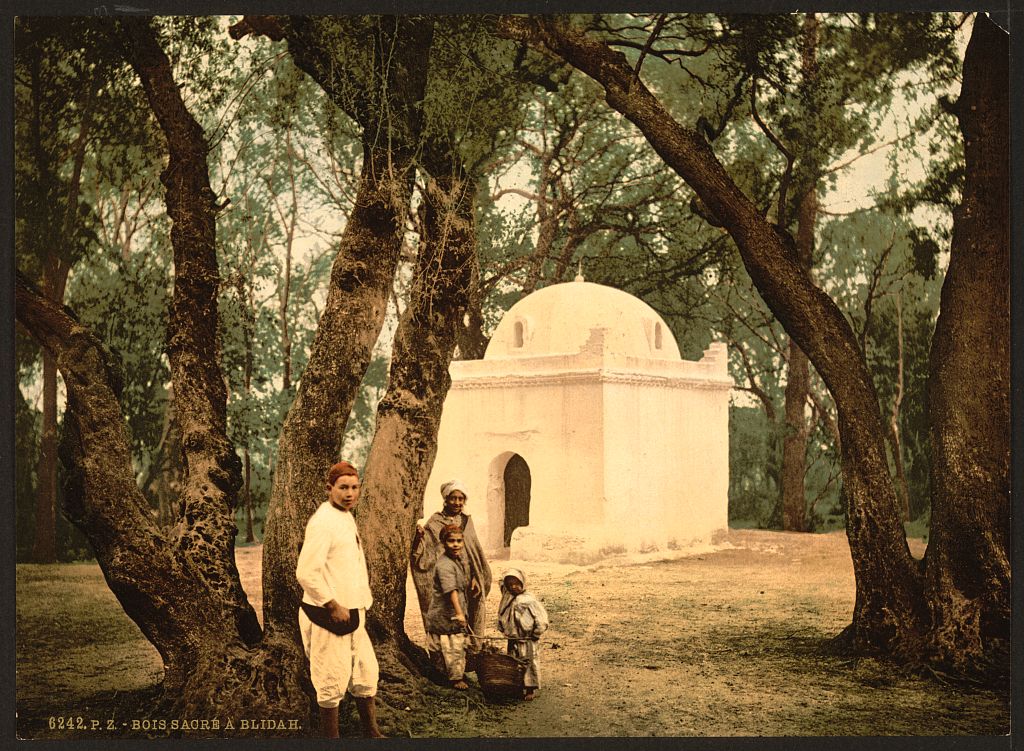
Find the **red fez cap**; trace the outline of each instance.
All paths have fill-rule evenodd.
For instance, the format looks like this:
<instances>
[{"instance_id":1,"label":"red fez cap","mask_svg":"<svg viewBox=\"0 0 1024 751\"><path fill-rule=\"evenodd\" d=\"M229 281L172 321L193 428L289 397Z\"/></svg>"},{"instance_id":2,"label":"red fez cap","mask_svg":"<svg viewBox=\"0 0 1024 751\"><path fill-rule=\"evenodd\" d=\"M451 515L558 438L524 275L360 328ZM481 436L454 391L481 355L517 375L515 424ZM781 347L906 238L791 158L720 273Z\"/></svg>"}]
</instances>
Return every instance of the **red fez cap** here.
<instances>
[{"instance_id":1,"label":"red fez cap","mask_svg":"<svg viewBox=\"0 0 1024 751\"><path fill-rule=\"evenodd\" d=\"M463 534L463 528L458 524L450 524L443 527L439 534L439 539L443 542L447 541L451 535L456 533Z\"/></svg>"},{"instance_id":2,"label":"red fez cap","mask_svg":"<svg viewBox=\"0 0 1024 751\"><path fill-rule=\"evenodd\" d=\"M352 464L346 461L340 461L330 467L327 478L328 484L332 486L336 483L339 477L346 475L355 475L358 479L358 472Z\"/></svg>"}]
</instances>

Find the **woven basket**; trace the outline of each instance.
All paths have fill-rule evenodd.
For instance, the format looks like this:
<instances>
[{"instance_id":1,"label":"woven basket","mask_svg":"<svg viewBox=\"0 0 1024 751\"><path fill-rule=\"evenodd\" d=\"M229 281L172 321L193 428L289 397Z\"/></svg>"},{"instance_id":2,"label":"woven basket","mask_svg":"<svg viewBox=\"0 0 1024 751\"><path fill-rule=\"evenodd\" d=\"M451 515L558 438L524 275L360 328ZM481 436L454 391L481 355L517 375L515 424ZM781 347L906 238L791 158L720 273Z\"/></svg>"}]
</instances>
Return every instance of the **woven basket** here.
<instances>
[{"instance_id":1,"label":"woven basket","mask_svg":"<svg viewBox=\"0 0 1024 751\"><path fill-rule=\"evenodd\" d=\"M482 650L477 657L476 672L480 687L486 698L495 699L521 698L524 685L523 681L527 666L525 662L511 656L496 651Z\"/></svg>"}]
</instances>

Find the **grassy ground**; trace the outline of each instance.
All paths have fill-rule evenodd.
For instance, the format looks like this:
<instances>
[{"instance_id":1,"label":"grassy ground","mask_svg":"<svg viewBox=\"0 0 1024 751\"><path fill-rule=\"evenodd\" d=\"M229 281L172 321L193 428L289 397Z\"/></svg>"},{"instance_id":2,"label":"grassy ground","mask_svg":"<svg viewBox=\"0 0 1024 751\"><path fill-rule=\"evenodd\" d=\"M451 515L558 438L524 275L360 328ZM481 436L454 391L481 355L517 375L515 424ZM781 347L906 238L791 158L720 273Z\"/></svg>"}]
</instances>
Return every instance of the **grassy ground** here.
<instances>
[{"instance_id":1,"label":"grassy ground","mask_svg":"<svg viewBox=\"0 0 1024 751\"><path fill-rule=\"evenodd\" d=\"M469 693L429 687L425 711L384 731L420 737L901 735L999 735L1009 732L1009 688L989 689L945 684L905 673L872 659L854 659L829 653L829 640L849 622L853 601L853 570L843 533L804 535L734 529L716 551L674 560L613 560L587 567L525 563L529 588L546 603L553 624L541 643L542 687L533 703L488 704L472 679ZM162 668L157 654L120 609L94 564L20 565L17 574L17 700L19 737L82 737L84 732L134 736L130 720L143 717L156 698ZM259 610L259 547L240 549L238 559L244 585ZM102 723L96 731L66 730L58 718L71 716ZM423 638L419 614L408 613L406 630L415 641ZM493 614L498 594L494 587L489 605ZM914 553L921 555L923 544L913 540ZM355 732L351 717L345 729Z\"/></svg>"}]
</instances>

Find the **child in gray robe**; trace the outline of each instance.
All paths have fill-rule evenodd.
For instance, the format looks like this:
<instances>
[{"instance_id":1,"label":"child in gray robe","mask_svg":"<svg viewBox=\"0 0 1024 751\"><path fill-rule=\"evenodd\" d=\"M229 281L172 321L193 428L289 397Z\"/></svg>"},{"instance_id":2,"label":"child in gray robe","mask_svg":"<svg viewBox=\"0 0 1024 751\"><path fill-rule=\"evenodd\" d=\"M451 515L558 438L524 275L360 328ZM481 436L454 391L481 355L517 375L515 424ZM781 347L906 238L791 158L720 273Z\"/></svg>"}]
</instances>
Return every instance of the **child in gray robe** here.
<instances>
[{"instance_id":1,"label":"child in gray robe","mask_svg":"<svg viewBox=\"0 0 1024 751\"><path fill-rule=\"evenodd\" d=\"M466 595L468 583L463 557L464 535L459 525L453 524L442 528L440 536L445 552L434 565L433 590L430 605L425 617L429 651L441 653L453 688L465 691L468 687L464 674L466 666L466 639L468 604Z\"/></svg>"},{"instance_id":2,"label":"child in gray robe","mask_svg":"<svg viewBox=\"0 0 1024 751\"><path fill-rule=\"evenodd\" d=\"M507 647L508 654L528 661L528 667L524 678L525 700L533 700L535 691L539 688L538 642L542 633L548 628L549 622L548 614L542 603L525 589L525 576L520 569L510 568L501 575L500 586L502 594L498 609L497 625L500 632L508 638Z\"/></svg>"}]
</instances>

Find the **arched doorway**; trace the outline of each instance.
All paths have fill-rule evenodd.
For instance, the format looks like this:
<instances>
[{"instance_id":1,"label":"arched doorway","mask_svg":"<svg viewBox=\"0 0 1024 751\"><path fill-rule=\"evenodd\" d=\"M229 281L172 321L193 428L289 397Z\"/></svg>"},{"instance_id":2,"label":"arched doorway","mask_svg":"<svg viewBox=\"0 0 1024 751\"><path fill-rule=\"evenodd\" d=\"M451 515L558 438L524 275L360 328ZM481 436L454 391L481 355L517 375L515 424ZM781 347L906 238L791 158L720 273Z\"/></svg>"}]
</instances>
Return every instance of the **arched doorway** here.
<instances>
[{"instance_id":1,"label":"arched doorway","mask_svg":"<svg viewBox=\"0 0 1024 751\"><path fill-rule=\"evenodd\" d=\"M504 522L503 547L510 547L511 537L515 529L529 524L529 516L531 481L530 470L525 460L518 454L513 454L506 464L503 475L504 485Z\"/></svg>"}]
</instances>

